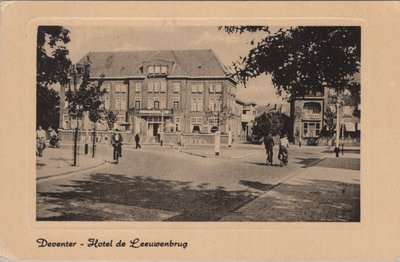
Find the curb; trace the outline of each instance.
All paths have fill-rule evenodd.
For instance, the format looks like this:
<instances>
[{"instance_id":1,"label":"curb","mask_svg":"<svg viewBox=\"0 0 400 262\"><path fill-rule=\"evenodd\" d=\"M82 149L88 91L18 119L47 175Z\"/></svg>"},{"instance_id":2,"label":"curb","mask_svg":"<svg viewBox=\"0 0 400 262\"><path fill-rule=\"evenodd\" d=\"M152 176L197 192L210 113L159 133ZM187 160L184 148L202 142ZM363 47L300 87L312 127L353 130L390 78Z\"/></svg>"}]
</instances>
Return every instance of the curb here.
<instances>
[{"instance_id":1,"label":"curb","mask_svg":"<svg viewBox=\"0 0 400 262\"><path fill-rule=\"evenodd\" d=\"M102 162L96 165L89 167L84 168L82 169L70 171L58 174L46 176L41 177L35 179L38 181L45 179L56 177L62 176L75 173L86 171L97 168L107 163L107 162L105 159L104 162Z\"/></svg>"}]
</instances>

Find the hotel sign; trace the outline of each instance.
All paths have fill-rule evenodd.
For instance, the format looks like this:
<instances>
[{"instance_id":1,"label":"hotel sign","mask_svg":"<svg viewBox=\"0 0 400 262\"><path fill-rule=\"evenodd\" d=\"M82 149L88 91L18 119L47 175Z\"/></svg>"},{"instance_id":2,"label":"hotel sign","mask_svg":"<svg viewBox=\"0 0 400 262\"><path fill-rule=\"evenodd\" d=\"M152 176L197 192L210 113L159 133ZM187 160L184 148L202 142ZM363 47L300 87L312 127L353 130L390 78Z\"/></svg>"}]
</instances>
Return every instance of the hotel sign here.
<instances>
[{"instance_id":1,"label":"hotel sign","mask_svg":"<svg viewBox=\"0 0 400 262\"><path fill-rule=\"evenodd\" d=\"M321 116L321 114L319 113L305 113L303 118L306 119L315 119L319 120Z\"/></svg>"}]
</instances>

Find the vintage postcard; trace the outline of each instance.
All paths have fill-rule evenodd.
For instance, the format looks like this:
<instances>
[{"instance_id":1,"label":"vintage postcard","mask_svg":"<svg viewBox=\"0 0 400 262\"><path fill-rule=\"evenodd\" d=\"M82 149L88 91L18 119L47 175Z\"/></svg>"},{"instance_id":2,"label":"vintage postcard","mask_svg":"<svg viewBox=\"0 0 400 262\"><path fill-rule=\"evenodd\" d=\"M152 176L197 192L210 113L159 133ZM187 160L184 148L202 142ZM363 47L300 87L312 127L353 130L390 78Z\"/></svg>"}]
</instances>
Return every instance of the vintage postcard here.
<instances>
[{"instance_id":1,"label":"vintage postcard","mask_svg":"<svg viewBox=\"0 0 400 262\"><path fill-rule=\"evenodd\" d=\"M2 139L6 145L3 156L2 209L4 213L0 236L0 253L4 259L336 259L395 259L400 256L398 208L395 204L398 185L396 154L390 151L396 143L394 112L398 62L398 31L399 4L395 2L376 3L368 2L230 2L95 2L19 3L2 3L1 60L2 88L6 94L1 101L4 122ZM380 233L384 240L376 242Z\"/></svg>"}]
</instances>

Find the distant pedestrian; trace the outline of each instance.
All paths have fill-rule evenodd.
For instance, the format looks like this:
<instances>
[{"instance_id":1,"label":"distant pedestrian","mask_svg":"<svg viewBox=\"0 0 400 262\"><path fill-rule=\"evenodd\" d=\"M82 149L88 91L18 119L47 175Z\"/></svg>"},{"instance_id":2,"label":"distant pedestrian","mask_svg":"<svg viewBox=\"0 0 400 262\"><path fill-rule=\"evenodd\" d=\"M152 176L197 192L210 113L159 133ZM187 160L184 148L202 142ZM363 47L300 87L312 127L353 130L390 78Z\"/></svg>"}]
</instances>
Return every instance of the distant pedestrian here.
<instances>
[{"instance_id":1,"label":"distant pedestrian","mask_svg":"<svg viewBox=\"0 0 400 262\"><path fill-rule=\"evenodd\" d=\"M137 133L135 137L136 149L140 148L138 149L142 148L141 147L140 143L139 145L140 139L139 133L138 135Z\"/></svg>"},{"instance_id":2,"label":"distant pedestrian","mask_svg":"<svg viewBox=\"0 0 400 262\"><path fill-rule=\"evenodd\" d=\"M274 142L270 132L268 132L266 136L264 138L264 144L266 151L266 164L269 165L269 164L272 165L273 163L273 152Z\"/></svg>"},{"instance_id":3,"label":"distant pedestrian","mask_svg":"<svg viewBox=\"0 0 400 262\"><path fill-rule=\"evenodd\" d=\"M46 132L41 128L43 127L39 126L37 131L36 132L36 138L37 154L40 158L41 157L43 156L43 152L45 148L45 146Z\"/></svg>"}]
</instances>

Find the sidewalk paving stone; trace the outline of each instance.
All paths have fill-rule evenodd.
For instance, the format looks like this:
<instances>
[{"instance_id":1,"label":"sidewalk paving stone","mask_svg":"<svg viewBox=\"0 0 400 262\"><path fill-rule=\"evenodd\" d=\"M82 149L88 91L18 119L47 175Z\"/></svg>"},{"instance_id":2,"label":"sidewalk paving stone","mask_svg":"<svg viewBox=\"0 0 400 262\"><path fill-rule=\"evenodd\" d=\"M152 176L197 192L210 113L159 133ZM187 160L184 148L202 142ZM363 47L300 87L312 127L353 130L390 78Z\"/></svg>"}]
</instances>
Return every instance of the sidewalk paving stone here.
<instances>
[{"instance_id":1,"label":"sidewalk paving stone","mask_svg":"<svg viewBox=\"0 0 400 262\"><path fill-rule=\"evenodd\" d=\"M99 166L105 162L105 158L99 154L93 159L91 154L85 155L84 150L82 146L80 146L77 157L77 166L73 166L73 152L72 147L67 146L63 146L59 149L53 148L46 148L43 154L43 157L36 157L36 175L37 179L41 179L54 176L76 172Z\"/></svg>"},{"instance_id":2,"label":"sidewalk paving stone","mask_svg":"<svg viewBox=\"0 0 400 262\"><path fill-rule=\"evenodd\" d=\"M315 165L306 169L290 179L280 184L251 202L222 219L224 221L246 221L299 222L304 221L356 222L360 221L360 171L351 169L325 167L325 162L330 163L331 159L325 159Z\"/></svg>"}]
</instances>

